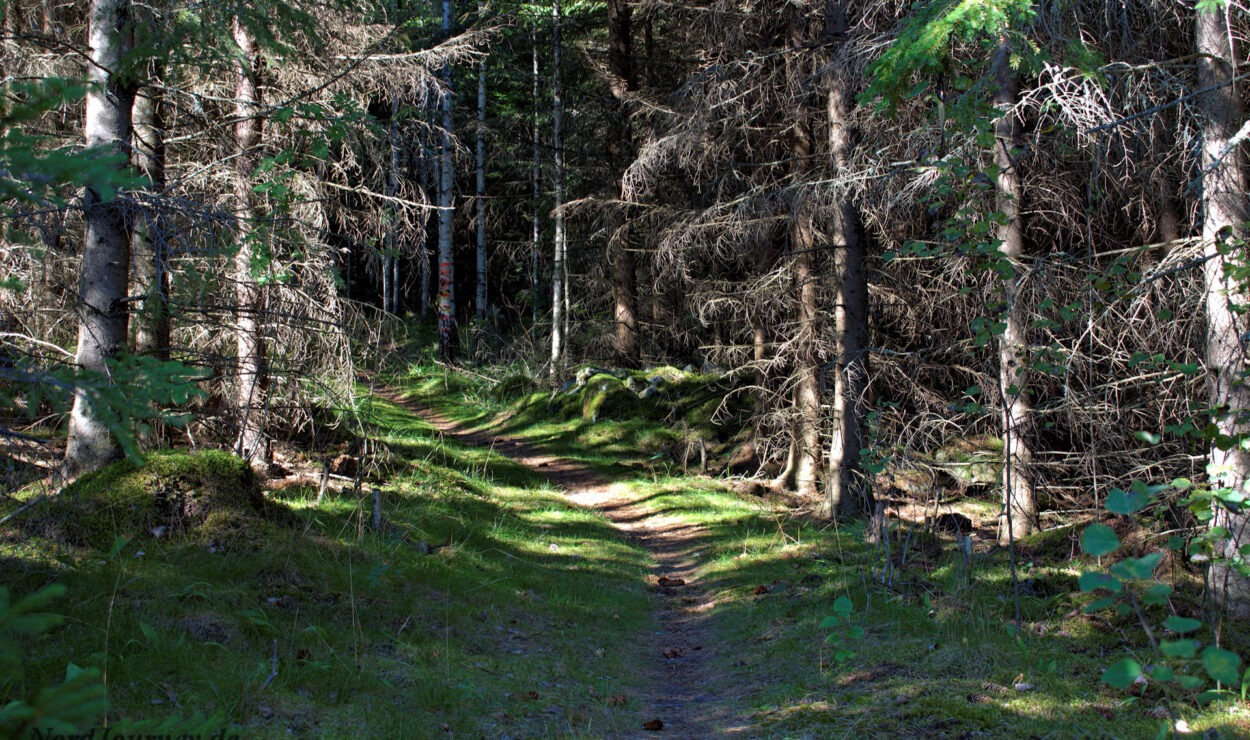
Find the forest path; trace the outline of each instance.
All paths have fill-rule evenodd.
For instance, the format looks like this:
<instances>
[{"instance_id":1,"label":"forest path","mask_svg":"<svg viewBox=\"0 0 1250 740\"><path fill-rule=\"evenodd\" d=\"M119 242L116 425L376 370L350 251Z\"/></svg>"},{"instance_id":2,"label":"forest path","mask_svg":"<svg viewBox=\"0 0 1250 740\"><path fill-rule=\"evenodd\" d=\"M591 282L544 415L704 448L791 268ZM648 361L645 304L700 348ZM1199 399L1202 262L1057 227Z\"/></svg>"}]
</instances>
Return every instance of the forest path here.
<instances>
[{"instance_id":1,"label":"forest path","mask_svg":"<svg viewBox=\"0 0 1250 740\"><path fill-rule=\"evenodd\" d=\"M648 582L657 616L657 633L638 635L628 652L637 656L637 671L646 676L641 696L629 698L629 707L638 706L636 728L611 735L618 738L699 738L733 734L744 729L730 706L716 698L730 695L716 690L723 683L711 663L718 647L707 620L715 604L700 585L697 574L704 540L710 535L707 529L648 508L646 497L580 463L546 453L517 439L480 430L468 430L449 417L393 393L383 395L428 422L440 432L462 444L492 450L546 477L552 484L562 489L571 503L601 512L627 539L645 548L655 562Z\"/></svg>"}]
</instances>

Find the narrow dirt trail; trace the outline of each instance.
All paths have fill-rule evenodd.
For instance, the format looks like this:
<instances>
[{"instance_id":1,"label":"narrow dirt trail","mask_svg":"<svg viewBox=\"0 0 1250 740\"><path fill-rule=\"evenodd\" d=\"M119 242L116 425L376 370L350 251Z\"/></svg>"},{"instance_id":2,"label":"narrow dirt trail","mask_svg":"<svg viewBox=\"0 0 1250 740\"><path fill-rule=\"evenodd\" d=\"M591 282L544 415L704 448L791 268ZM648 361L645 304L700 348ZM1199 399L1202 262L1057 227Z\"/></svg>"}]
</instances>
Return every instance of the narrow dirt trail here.
<instances>
[{"instance_id":1,"label":"narrow dirt trail","mask_svg":"<svg viewBox=\"0 0 1250 740\"><path fill-rule=\"evenodd\" d=\"M517 440L481 431L467 431L451 420L413 402L392 395L388 398L424 419L443 434L463 444L493 450L537 472L562 489L573 504L601 512L627 538L645 548L655 562L648 581L657 614L658 633L638 636L627 652L637 656L637 670L646 676L642 696L630 697L629 708L636 708L636 729L614 735L619 738L703 738L734 733L732 711L723 701L717 701L719 681L710 660L718 651L707 620L715 604L701 586L697 576L706 529L660 513L652 513L623 485L617 485L579 463L543 453Z\"/></svg>"}]
</instances>

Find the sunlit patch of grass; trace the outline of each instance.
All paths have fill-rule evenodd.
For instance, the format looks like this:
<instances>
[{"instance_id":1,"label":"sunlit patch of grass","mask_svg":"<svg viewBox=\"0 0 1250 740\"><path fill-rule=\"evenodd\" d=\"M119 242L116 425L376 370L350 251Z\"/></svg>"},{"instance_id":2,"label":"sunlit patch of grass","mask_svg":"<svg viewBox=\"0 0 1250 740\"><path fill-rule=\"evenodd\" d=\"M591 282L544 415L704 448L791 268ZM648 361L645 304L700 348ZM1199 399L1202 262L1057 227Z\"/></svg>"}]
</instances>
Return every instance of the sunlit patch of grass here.
<instances>
[{"instance_id":1,"label":"sunlit patch of grass","mask_svg":"<svg viewBox=\"0 0 1250 740\"><path fill-rule=\"evenodd\" d=\"M65 662L108 669L111 717L153 717L217 711L246 733L323 736L578 735L621 732L635 723L630 710L607 703L612 694L635 695L639 676L626 645L633 636L654 628L645 583L648 558L594 513L572 508L544 480L499 456L441 441L426 424L393 405L375 400L368 412L398 459L383 481L367 484L361 496L331 493L318 507L311 489L281 495L296 525L277 529L258 549L222 551L199 539L149 537L127 544L112 560L98 547L81 550L76 567L57 570L28 558L23 541L3 545L3 581L19 595L55 578L69 586L68 626L27 647L30 686L56 682ZM369 487L382 490L383 527L371 530ZM101 532L110 543L118 532Z\"/></svg>"}]
</instances>

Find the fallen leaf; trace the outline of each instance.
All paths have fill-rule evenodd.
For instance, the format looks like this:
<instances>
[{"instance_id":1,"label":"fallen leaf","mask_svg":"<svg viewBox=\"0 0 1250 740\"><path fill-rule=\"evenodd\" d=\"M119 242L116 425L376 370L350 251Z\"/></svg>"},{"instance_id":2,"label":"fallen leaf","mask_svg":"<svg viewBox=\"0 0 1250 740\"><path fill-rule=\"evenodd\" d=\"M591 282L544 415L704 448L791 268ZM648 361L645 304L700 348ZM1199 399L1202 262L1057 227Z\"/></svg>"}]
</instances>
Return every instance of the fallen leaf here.
<instances>
[{"instance_id":1,"label":"fallen leaf","mask_svg":"<svg viewBox=\"0 0 1250 740\"><path fill-rule=\"evenodd\" d=\"M626 705L628 702L628 698L622 694L614 694L607 698L607 705L617 707Z\"/></svg>"},{"instance_id":2,"label":"fallen leaf","mask_svg":"<svg viewBox=\"0 0 1250 740\"><path fill-rule=\"evenodd\" d=\"M663 729L663 723L661 719L657 718L643 723L643 728L648 731L659 731Z\"/></svg>"},{"instance_id":3,"label":"fallen leaf","mask_svg":"<svg viewBox=\"0 0 1250 740\"><path fill-rule=\"evenodd\" d=\"M531 690L523 693L523 698L529 700L536 700L540 698L539 694L535 691Z\"/></svg>"},{"instance_id":4,"label":"fallen leaf","mask_svg":"<svg viewBox=\"0 0 1250 740\"><path fill-rule=\"evenodd\" d=\"M764 585L759 585L753 589L753 595L761 595L769 593L769 588Z\"/></svg>"},{"instance_id":5,"label":"fallen leaf","mask_svg":"<svg viewBox=\"0 0 1250 740\"><path fill-rule=\"evenodd\" d=\"M673 659L682 657L684 655L684 651L680 648L674 647L664 649L663 654L665 658Z\"/></svg>"}]
</instances>

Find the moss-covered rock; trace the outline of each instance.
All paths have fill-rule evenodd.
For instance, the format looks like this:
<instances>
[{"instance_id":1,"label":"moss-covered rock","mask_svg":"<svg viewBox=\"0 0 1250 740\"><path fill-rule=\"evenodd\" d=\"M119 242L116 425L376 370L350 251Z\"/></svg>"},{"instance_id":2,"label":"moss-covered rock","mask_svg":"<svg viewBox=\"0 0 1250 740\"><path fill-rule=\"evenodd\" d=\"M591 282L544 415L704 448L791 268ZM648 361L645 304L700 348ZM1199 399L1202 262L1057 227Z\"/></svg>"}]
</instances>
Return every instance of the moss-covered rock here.
<instances>
[{"instance_id":1,"label":"moss-covered rock","mask_svg":"<svg viewBox=\"0 0 1250 740\"><path fill-rule=\"evenodd\" d=\"M588 381L583 395L582 418L592 423L601 419L624 420L638 415L640 398L620 380L611 376L601 374L595 376Z\"/></svg>"},{"instance_id":2,"label":"moss-covered rock","mask_svg":"<svg viewBox=\"0 0 1250 740\"><path fill-rule=\"evenodd\" d=\"M245 461L229 453L218 451L160 452L151 454L140 466L125 460L79 479L58 496L49 512L68 544L107 550L118 537L180 538L227 547L236 544L258 544L256 540L271 533L274 524L290 523L294 516L283 506L264 498L259 478Z\"/></svg>"},{"instance_id":3,"label":"moss-covered rock","mask_svg":"<svg viewBox=\"0 0 1250 740\"><path fill-rule=\"evenodd\" d=\"M1002 479L1003 443L1001 438L989 434L953 438L932 453L931 457L933 464L946 472L963 487L996 484Z\"/></svg>"}]
</instances>

